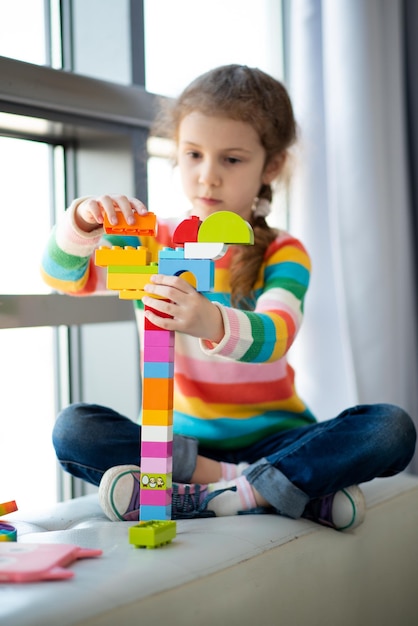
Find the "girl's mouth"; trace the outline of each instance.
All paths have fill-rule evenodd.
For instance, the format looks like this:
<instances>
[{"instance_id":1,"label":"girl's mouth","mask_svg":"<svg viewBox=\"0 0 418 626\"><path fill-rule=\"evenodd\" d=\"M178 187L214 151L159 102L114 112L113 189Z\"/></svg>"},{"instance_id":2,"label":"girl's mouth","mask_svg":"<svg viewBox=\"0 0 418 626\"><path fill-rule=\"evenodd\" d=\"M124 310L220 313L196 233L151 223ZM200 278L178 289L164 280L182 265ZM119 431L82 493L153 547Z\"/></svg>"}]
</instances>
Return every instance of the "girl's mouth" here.
<instances>
[{"instance_id":1,"label":"girl's mouth","mask_svg":"<svg viewBox=\"0 0 418 626\"><path fill-rule=\"evenodd\" d=\"M204 205L209 206L215 206L221 203L221 200L216 199L208 197L199 197L198 200L200 202Z\"/></svg>"}]
</instances>

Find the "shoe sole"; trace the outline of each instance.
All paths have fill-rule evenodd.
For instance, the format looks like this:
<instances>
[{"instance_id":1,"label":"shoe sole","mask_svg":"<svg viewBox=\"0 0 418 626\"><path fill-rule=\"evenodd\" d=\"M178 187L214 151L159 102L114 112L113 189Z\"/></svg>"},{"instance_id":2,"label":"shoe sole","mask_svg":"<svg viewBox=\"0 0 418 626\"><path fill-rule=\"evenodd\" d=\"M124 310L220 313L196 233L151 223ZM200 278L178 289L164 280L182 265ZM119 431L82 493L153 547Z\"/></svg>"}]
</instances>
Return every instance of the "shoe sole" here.
<instances>
[{"instance_id":1,"label":"shoe sole","mask_svg":"<svg viewBox=\"0 0 418 626\"><path fill-rule=\"evenodd\" d=\"M364 521L366 512L366 504L364 495L361 489L357 485L352 486L341 490L341 491L349 501L352 507L352 517L349 523L343 526L335 526L336 530L342 531L355 528L361 524Z\"/></svg>"},{"instance_id":2,"label":"shoe sole","mask_svg":"<svg viewBox=\"0 0 418 626\"><path fill-rule=\"evenodd\" d=\"M102 509L108 518L113 521L125 521L123 517L119 513L114 502L113 496L116 485L119 479L128 474L136 473L140 472L139 467L134 465L127 465L122 473L119 465L111 468L104 473L99 486L99 502Z\"/></svg>"}]
</instances>

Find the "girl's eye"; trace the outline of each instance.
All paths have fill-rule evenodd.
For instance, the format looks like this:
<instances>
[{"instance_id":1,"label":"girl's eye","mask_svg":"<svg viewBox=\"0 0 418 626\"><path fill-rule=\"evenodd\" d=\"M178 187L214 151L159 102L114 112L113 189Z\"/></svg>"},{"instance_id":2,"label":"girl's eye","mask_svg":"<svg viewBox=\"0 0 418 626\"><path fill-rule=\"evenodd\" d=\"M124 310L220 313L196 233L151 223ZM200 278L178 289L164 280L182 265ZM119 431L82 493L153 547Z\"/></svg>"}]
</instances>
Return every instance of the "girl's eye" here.
<instances>
[{"instance_id":1,"label":"girl's eye","mask_svg":"<svg viewBox=\"0 0 418 626\"><path fill-rule=\"evenodd\" d=\"M196 151L190 151L186 154L192 159L198 159L200 157L200 153L199 153Z\"/></svg>"},{"instance_id":2,"label":"girl's eye","mask_svg":"<svg viewBox=\"0 0 418 626\"><path fill-rule=\"evenodd\" d=\"M236 157L226 157L226 159L227 163L231 164L235 164L241 162L239 161L241 160Z\"/></svg>"}]
</instances>

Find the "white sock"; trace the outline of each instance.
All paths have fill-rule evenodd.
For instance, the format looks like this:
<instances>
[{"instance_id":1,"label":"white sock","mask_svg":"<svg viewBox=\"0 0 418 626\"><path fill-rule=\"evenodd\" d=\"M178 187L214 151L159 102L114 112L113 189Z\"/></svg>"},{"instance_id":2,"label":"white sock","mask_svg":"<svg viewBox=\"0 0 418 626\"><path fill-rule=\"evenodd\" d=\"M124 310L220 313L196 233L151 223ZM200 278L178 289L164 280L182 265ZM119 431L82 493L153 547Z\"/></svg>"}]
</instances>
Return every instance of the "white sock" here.
<instances>
[{"instance_id":1,"label":"white sock","mask_svg":"<svg viewBox=\"0 0 418 626\"><path fill-rule=\"evenodd\" d=\"M243 472L249 465L248 463L244 462L237 464L222 462L220 462L222 475L222 479L228 481L232 480L241 476Z\"/></svg>"},{"instance_id":2,"label":"white sock","mask_svg":"<svg viewBox=\"0 0 418 626\"><path fill-rule=\"evenodd\" d=\"M208 493L221 489L232 487L237 487L236 491L229 490L214 497L208 504L208 510L213 510L217 516L222 516L235 515L242 510L248 510L256 507L257 505L252 488L245 476L241 476L233 480L227 481L222 481L208 485Z\"/></svg>"}]
</instances>

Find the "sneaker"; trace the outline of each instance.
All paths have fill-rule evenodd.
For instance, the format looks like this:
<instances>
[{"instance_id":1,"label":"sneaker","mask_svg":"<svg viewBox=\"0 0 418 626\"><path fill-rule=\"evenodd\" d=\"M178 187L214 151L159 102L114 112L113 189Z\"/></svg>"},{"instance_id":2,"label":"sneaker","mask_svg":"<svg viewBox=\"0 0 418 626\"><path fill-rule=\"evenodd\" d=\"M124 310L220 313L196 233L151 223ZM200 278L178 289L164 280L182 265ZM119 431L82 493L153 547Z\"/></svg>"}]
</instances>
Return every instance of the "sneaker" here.
<instances>
[{"instance_id":1,"label":"sneaker","mask_svg":"<svg viewBox=\"0 0 418 626\"><path fill-rule=\"evenodd\" d=\"M139 521L140 491L140 467L133 465L113 466L103 474L99 487L99 502L106 516L113 521ZM172 490L172 520L211 517L217 516L215 512L207 509L208 505L216 496L227 491L236 491L237 487L228 487L209 492L207 485L191 484L179 484L173 483Z\"/></svg>"},{"instance_id":2,"label":"sneaker","mask_svg":"<svg viewBox=\"0 0 418 626\"><path fill-rule=\"evenodd\" d=\"M364 520L366 509L366 504L364 495L360 488L354 485L323 497L315 499L309 502L304 512L303 517L311 520L323 525L328 526L340 531L357 528Z\"/></svg>"},{"instance_id":3,"label":"sneaker","mask_svg":"<svg viewBox=\"0 0 418 626\"><path fill-rule=\"evenodd\" d=\"M106 471L103 476L100 483L98 492L100 505L108 518L114 521L139 521L139 515L140 475L140 467L133 465L124 465L120 466L115 466Z\"/></svg>"},{"instance_id":4,"label":"sneaker","mask_svg":"<svg viewBox=\"0 0 418 626\"><path fill-rule=\"evenodd\" d=\"M179 484L173 483L172 498L172 520L198 518L215 517L216 513L212 510L208 509L210 502L219 495L227 491L237 491L237 486L223 488L209 492L207 485L191 484Z\"/></svg>"}]
</instances>

